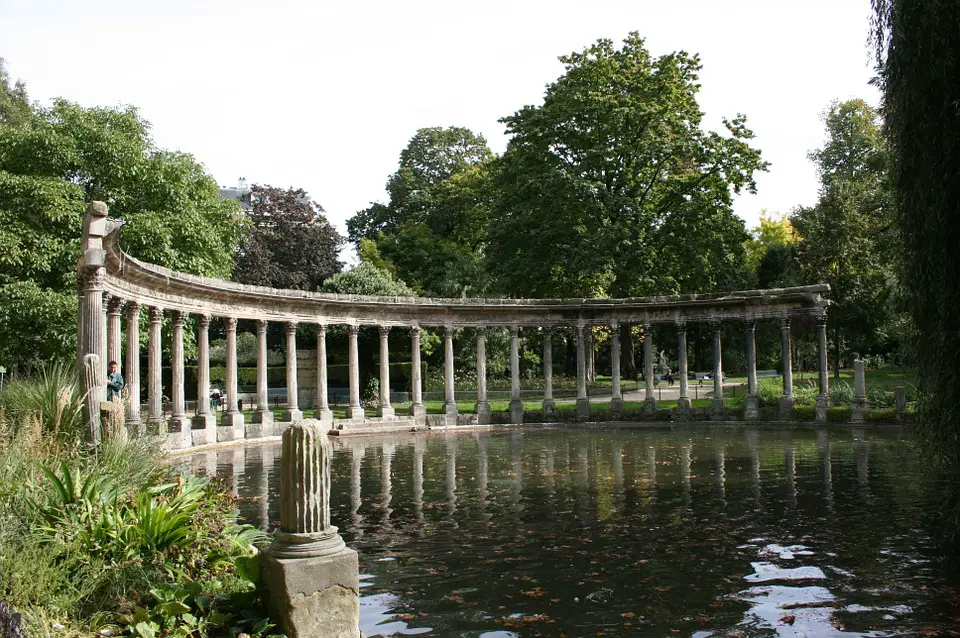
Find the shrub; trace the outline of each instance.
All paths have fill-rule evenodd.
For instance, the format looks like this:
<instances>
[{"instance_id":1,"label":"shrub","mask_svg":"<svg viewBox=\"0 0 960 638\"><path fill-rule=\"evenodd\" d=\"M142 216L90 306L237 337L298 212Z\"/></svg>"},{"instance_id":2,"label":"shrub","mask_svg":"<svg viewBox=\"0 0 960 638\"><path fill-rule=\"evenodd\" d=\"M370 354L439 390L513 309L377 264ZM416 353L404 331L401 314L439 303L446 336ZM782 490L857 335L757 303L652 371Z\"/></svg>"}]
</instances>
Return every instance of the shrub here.
<instances>
[{"instance_id":1,"label":"shrub","mask_svg":"<svg viewBox=\"0 0 960 638\"><path fill-rule=\"evenodd\" d=\"M804 381L794 387L793 395L795 405L806 406L811 406L815 405L816 399L819 394L819 388L818 384L812 381Z\"/></svg>"},{"instance_id":2,"label":"shrub","mask_svg":"<svg viewBox=\"0 0 960 638\"><path fill-rule=\"evenodd\" d=\"M84 427L82 415L83 399L74 369L70 366L57 363L43 366L37 376L16 378L6 383L0 397L0 405L9 421L15 428L25 421L35 417L38 421L44 435L72 442L83 441Z\"/></svg>"},{"instance_id":3,"label":"shrub","mask_svg":"<svg viewBox=\"0 0 960 638\"><path fill-rule=\"evenodd\" d=\"M850 421L851 417L851 408L847 406L834 406L827 409L827 418L828 422L833 422L846 423Z\"/></svg>"},{"instance_id":4,"label":"shrub","mask_svg":"<svg viewBox=\"0 0 960 638\"><path fill-rule=\"evenodd\" d=\"M800 421L811 421L815 420L815 406L811 405L795 405L792 410L793 419Z\"/></svg>"},{"instance_id":5,"label":"shrub","mask_svg":"<svg viewBox=\"0 0 960 638\"><path fill-rule=\"evenodd\" d=\"M878 386L873 386L868 388L867 393L867 399L871 408L888 408L894 405L895 401L894 392Z\"/></svg>"},{"instance_id":6,"label":"shrub","mask_svg":"<svg viewBox=\"0 0 960 638\"><path fill-rule=\"evenodd\" d=\"M847 406L852 405L854 394L853 388L849 384L841 380L833 383L830 387L830 406Z\"/></svg>"},{"instance_id":7,"label":"shrub","mask_svg":"<svg viewBox=\"0 0 960 638\"><path fill-rule=\"evenodd\" d=\"M901 414L897 411L895 407L886 407L888 408L876 409L871 409L867 411L864 417L865 421L869 422L890 423L901 422Z\"/></svg>"},{"instance_id":8,"label":"shrub","mask_svg":"<svg viewBox=\"0 0 960 638\"><path fill-rule=\"evenodd\" d=\"M760 406L774 406L778 405L779 400L783 393L781 382L775 378L764 378L759 380L758 385L758 394Z\"/></svg>"}]
</instances>

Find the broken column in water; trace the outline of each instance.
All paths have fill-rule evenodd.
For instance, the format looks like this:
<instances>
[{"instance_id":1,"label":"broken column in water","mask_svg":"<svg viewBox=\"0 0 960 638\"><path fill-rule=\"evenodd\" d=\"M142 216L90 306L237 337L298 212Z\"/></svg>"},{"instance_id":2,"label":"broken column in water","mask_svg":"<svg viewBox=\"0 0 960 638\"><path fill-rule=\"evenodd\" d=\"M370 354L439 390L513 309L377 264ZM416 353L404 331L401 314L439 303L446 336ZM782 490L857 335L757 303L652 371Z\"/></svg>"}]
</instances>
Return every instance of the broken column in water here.
<instances>
[{"instance_id":1,"label":"broken column in water","mask_svg":"<svg viewBox=\"0 0 960 638\"><path fill-rule=\"evenodd\" d=\"M866 392L864 362L857 356L854 360L854 395L851 413L851 422L856 423L863 423L865 414L868 408Z\"/></svg>"},{"instance_id":2,"label":"broken column in water","mask_svg":"<svg viewBox=\"0 0 960 638\"><path fill-rule=\"evenodd\" d=\"M271 615L290 638L359 638L359 577L357 552L346 547L330 520L331 446L321 426L314 422L298 422L283 432L281 466L281 524L272 545L264 551L262 570Z\"/></svg>"}]
</instances>

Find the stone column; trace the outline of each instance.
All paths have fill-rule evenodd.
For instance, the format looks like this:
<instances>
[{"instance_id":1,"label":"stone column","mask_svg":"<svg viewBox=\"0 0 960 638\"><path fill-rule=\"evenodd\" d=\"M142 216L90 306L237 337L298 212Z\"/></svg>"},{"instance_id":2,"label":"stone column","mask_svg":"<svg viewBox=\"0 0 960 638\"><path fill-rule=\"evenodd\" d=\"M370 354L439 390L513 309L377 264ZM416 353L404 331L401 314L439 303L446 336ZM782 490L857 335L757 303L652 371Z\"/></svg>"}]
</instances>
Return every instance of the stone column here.
<instances>
[{"instance_id":1,"label":"stone column","mask_svg":"<svg viewBox=\"0 0 960 638\"><path fill-rule=\"evenodd\" d=\"M490 407L487 394L487 371L486 348L486 328L479 328L477 331L477 342L476 349L477 365L476 369L477 377L477 395L476 412L478 420L478 424L489 424L491 419Z\"/></svg>"},{"instance_id":2,"label":"stone column","mask_svg":"<svg viewBox=\"0 0 960 638\"><path fill-rule=\"evenodd\" d=\"M622 417L624 409L624 403L622 394L621 379L621 361L620 330L618 322L614 321L611 325L611 362L612 396L610 406L611 418L618 419Z\"/></svg>"},{"instance_id":3,"label":"stone column","mask_svg":"<svg viewBox=\"0 0 960 638\"><path fill-rule=\"evenodd\" d=\"M712 321L713 337L713 354L714 362L713 375L714 395L712 405L712 413L714 418L722 418L725 404L724 401L722 379L723 374L722 367L721 332L722 326L720 320Z\"/></svg>"},{"instance_id":4,"label":"stone column","mask_svg":"<svg viewBox=\"0 0 960 638\"><path fill-rule=\"evenodd\" d=\"M511 400L509 406L511 423L516 424L523 424L523 411L524 407L521 397L519 350L519 327L514 325L509 327L510 335L510 355L511 377Z\"/></svg>"},{"instance_id":5,"label":"stone column","mask_svg":"<svg viewBox=\"0 0 960 638\"><path fill-rule=\"evenodd\" d=\"M779 416L781 420L788 420L792 419L793 396L792 395L792 361L791 350L790 317L783 317L781 321L782 375L782 381L783 393L779 402Z\"/></svg>"},{"instance_id":6,"label":"stone column","mask_svg":"<svg viewBox=\"0 0 960 638\"><path fill-rule=\"evenodd\" d=\"M198 320L197 386L197 405L196 414L192 420L192 439L193 445L200 445L217 442L216 418L211 409L210 402L209 332L210 315L199 315Z\"/></svg>"},{"instance_id":7,"label":"stone column","mask_svg":"<svg viewBox=\"0 0 960 638\"><path fill-rule=\"evenodd\" d=\"M420 337L420 326L411 326L411 361L412 365L411 374L411 401L410 414L416 425L424 425L426 421L426 411L422 399L422 377L421 360Z\"/></svg>"},{"instance_id":8,"label":"stone column","mask_svg":"<svg viewBox=\"0 0 960 638\"><path fill-rule=\"evenodd\" d=\"M142 434L140 410L140 385L139 332L140 304L135 302L127 302L126 307L126 319L127 327L126 340L125 383L128 397L126 407L126 425L129 434L135 435Z\"/></svg>"},{"instance_id":9,"label":"stone column","mask_svg":"<svg viewBox=\"0 0 960 638\"><path fill-rule=\"evenodd\" d=\"M161 355L162 357L161 336L161 324L164 311L160 308L151 307L149 314L148 345L148 414L147 425L148 433L153 434L165 433L163 409Z\"/></svg>"},{"instance_id":10,"label":"stone column","mask_svg":"<svg viewBox=\"0 0 960 638\"><path fill-rule=\"evenodd\" d=\"M691 405L688 394L688 368L687 327L685 321L681 321L677 323L678 341L678 370L679 384L678 415L682 418L687 418L690 413Z\"/></svg>"},{"instance_id":11,"label":"stone column","mask_svg":"<svg viewBox=\"0 0 960 638\"><path fill-rule=\"evenodd\" d=\"M390 397L389 343L388 339L390 328L389 326L379 326L380 344L380 398L377 416L384 420L393 420L396 418L394 409L391 404Z\"/></svg>"},{"instance_id":12,"label":"stone column","mask_svg":"<svg viewBox=\"0 0 960 638\"><path fill-rule=\"evenodd\" d=\"M176 311L172 312L172 331L171 366L172 370L171 387L172 411L171 418L168 423L168 444L172 447L189 447L192 442L190 430L190 422L186 414L185 403L185 371L183 338L184 334L184 323L187 316L185 312Z\"/></svg>"},{"instance_id":13,"label":"stone column","mask_svg":"<svg viewBox=\"0 0 960 638\"><path fill-rule=\"evenodd\" d=\"M222 416L220 426L217 432L217 441L228 441L243 438L244 416L239 410L238 403L238 378L236 341L237 319L233 317L225 318L226 325L226 410Z\"/></svg>"},{"instance_id":14,"label":"stone column","mask_svg":"<svg viewBox=\"0 0 960 638\"><path fill-rule=\"evenodd\" d=\"M315 418L325 425L332 425L333 415L328 403L328 384L326 342L326 325L319 323L316 327L316 361L317 377Z\"/></svg>"},{"instance_id":15,"label":"stone column","mask_svg":"<svg viewBox=\"0 0 960 638\"><path fill-rule=\"evenodd\" d=\"M100 408L106 397L106 334L103 312L103 300L105 269L105 254L102 239L106 234L108 208L104 202L94 201L88 204L83 221L81 241L81 254L77 268L78 299L79 303L78 322L77 373L86 396L84 404L84 418L87 442L92 445L97 445L101 439Z\"/></svg>"},{"instance_id":16,"label":"stone column","mask_svg":"<svg viewBox=\"0 0 960 638\"><path fill-rule=\"evenodd\" d=\"M856 423L863 423L868 408L868 404L866 391L864 363L857 355L854 361L854 395L851 413L851 422Z\"/></svg>"},{"instance_id":17,"label":"stone column","mask_svg":"<svg viewBox=\"0 0 960 638\"><path fill-rule=\"evenodd\" d=\"M297 322L286 322L286 363L287 407L281 415L281 420L289 422L303 421L303 414L298 405L298 383L296 338Z\"/></svg>"},{"instance_id":18,"label":"stone column","mask_svg":"<svg viewBox=\"0 0 960 638\"><path fill-rule=\"evenodd\" d=\"M358 421L362 421L365 417L364 409L360 401L360 382L358 352L358 325L348 325L348 357L349 379L349 404L346 410L346 417L351 420Z\"/></svg>"},{"instance_id":19,"label":"stone column","mask_svg":"<svg viewBox=\"0 0 960 638\"><path fill-rule=\"evenodd\" d=\"M543 414L545 419L553 417L556 410L556 404L553 395L553 390L552 377L553 373L552 352L552 328L545 328L543 332L543 355L544 395L542 405Z\"/></svg>"},{"instance_id":20,"label":"stone column","mask_svg":"<svg viewBox=\"0 0 960 638\"><path fill-rule=\"evenodd\" d=\"M268 382L268 369L267 360L268 356L267 337L268 322L264 319L260 319L256 321L257 341L257 405L254 413L251 418L251 423L260 425L260 431L256 432L256 428L248 428L248 438L253 431L261 436L269 436L273 434L274 416L269 407Z\"/></svg>"},{"instance_id":21,"label":"stone column","mask_svg":"<svg viewBox=\"0 0 960 638\"><path fill-rule=\"evenodd\" d=\"M590 407L586 384L585 328L584 323L579 323L576 328L577 332L577 342L576 346L577 358L577 388L576 415L578 421L587 421L590 417Z\"/></svg>"},{"instance_id":22,"label":"stone column","mask_svg":"<svg viewBox=\"0 0 960 638\"><path fill-rule=\"evenodd\" d=\"M755 334L756 322L751 320L747 322L746 336L747 338L746 346L747 366L747 394L745 400L744 420L755 420L759 419L759 401L757 385L756 366L756 347Z\"/></svg>"},{"instance_id":23,"label":"stone column","mask_svg":"<svg viewBox=\"0 0 960 638\"><path fill-rule=\"evenodd\" d=\"M296 422L284 432L281 466L281 524L272 545L264 551L261 562L269 612L284 633L292 638L359 638L359 570L357 552L346 547L330 520L331 446L319 423Z\"/></svg>"},{"instance_id":24,"label":"stone column","mask_svg":"<svg viewBox=\"0 0 960 638\"><path fill-rule=\"evenodd\" d=\"M115 361L119 368L123 363L122 359L121 342L122 337L121 328L121 314L124 303L124 299L117 297L111 297L108 302L107 325L107 369L109 369L109 361Z\"/></svg>"},{"instance_id":25,"label":"stone column","mask_svg":"<svg viewBox=\"0 0 960 638\"><path fill-rule=\"evenodd\" d=\"M456 402L455 397L454 354L454 348L453 344L454 328L446 325L444 337L445 350L444 369L444 398L443 411L445 424L454 425L457 423L458 408Z\"/></svg>"},{"instance_id":26,"label":"stone column","mask_svg":"<svg viewBox=\"0 0 960 638\"><path fill-rule=\"evenodd\" d=\"M645 412L649 415L654 415L657 409L657 403L654 392L654 383L655 377L653 359L653 351L652 326L650 322L644 322L643 326L644 336L644 365L645 387Z\"/></svg>"},{"instance_id":27,"label":"stone column","mask_svg":"<svg viewBox=\"0 0 960 638\"><path fill-rule=\"evenodd\" d=\"M816 317L818 334L818 356L819 390L815 405L815 420L821 422L826 422L827 418L827 412L829 405L829 385L828 362L827 339L827 317L825 313Z\"/></svg>"}]
</instances>

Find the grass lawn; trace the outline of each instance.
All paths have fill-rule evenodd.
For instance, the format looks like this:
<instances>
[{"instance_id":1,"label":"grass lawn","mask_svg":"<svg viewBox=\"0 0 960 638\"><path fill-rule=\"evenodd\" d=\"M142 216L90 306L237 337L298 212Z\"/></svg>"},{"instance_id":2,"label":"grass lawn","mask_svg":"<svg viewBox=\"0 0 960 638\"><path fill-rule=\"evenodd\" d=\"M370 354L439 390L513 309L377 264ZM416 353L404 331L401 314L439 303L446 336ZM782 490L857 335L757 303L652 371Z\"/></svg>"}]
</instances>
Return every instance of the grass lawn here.
<instances>
[{"instance_id":1,"label":"grass lawn","mask_svg":"<svg viewBox=\"0 0 960 638\"><path fill-rule=\"evenodd\" d=\"M913 372L908 370L888 368L864 370L867 387L881 387L886 390L891 390L895 387L901 385L906 386L909 394L910 387L916 384L916 378ZM805 371L801 377L800 373L795 371L793 375L794 384L809 382L817 383L818 377L816 371ZM853 370L840 370L840 379L852 387L854 383ZM746 383L746 376L731 376L723 378L725 383ZM837 381L832 369L828 380L832 383ZM781 379L779 375L771 378Z\"/></svg>"}]
</instances>

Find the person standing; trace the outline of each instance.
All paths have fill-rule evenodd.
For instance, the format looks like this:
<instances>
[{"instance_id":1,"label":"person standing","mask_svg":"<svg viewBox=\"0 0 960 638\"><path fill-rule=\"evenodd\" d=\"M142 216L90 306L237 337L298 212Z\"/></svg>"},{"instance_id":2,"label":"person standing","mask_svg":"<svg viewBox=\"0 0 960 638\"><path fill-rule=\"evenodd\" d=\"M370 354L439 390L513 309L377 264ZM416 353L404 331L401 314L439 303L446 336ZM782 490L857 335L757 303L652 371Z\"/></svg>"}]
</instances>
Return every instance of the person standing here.
<instances>
[{"instance_id":1,"label":"person standing","mask_svg":"<svg viewBox=\"0 0 960 638\"><path fill-rule=\"evenodd\" d=\"M120 399L121 393L124 386L124 380L122 375L118 369L118 365L116 361L110 361L107 376L107 401L115 401Z\"/></svg>"}]
</instances>

